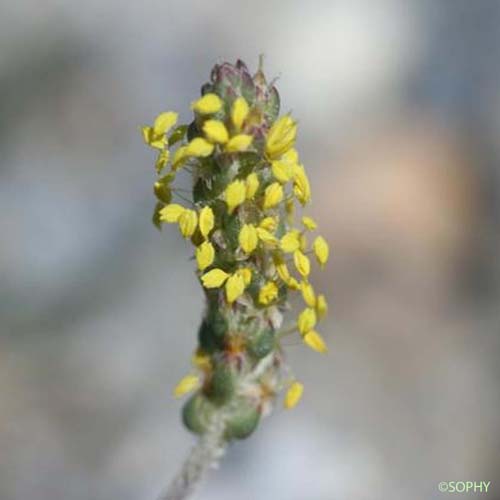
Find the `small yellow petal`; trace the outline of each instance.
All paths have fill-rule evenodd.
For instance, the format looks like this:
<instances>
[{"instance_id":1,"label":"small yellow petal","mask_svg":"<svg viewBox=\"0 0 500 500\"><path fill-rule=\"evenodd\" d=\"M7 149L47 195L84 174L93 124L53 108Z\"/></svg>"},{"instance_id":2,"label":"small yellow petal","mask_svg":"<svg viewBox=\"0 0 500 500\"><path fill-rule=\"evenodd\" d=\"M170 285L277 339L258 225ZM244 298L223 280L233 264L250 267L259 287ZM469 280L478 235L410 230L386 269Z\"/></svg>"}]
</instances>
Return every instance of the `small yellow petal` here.
<instances>
[{"instance_id":1,"label":"small yellow petal","mask_svg":"<svg viewBox=\"0 0 500 500\"><path fill-rule=\"evenodd\" d=\"M307 244L308 242L307 237L304 233L300 233L298 237L299 239L300 249L302 252L306 252L307 248Z\"/></svg>"},{"instance_id":2,"label":"small yellow petal","mask_svg":"<svg viewBox=\"0 0 500 500\"><path fill-rule=\"evenodd\" d=\"M247 101L242 97L238 97L234 102L231 109L231 117L232 121L236 128L236 129L240 130L244 121L248 115L249 111L249 107Z\"/></svg>"},{"instance_id":3,"label":"small yellow petal","mask_svg":"<svg viewBox=\"0 0 500 500\"><path fill-rule=\"evenodd\" d=\"M230 139L225 146L225 151L229 153L233 153L240 152L247 150L251 144L253 139L253 136L245 134L238 134Z\"/></svg>"},{"instance_id":4,"label":"small yellow petal","mask_svg":"<svg viewBox=\"0 0 500 500\"><path fill-rule=\"evenodd\" d=\"M300 245L299 234L296 230L292 230L287 233L281 238L280 243L280 248L286 253L292 253L299 249Z\"/></svg>"},{"instance_id":5,"label":"small yellow petal","mask_svg":"<svg viewBox=\"0 0 500 500\"><path fill-rule=\"evenodd\" d=\"M299 250L294 251L294 260L295 266L297 270L303 277L307 277L310 272L310 263L309 258L305 255Z\"/></svg>"},{"instance_id":6,"label":"small yellow petal","mask_svg":"<svg viewBox=\"0 0 500 500\"><path fill-rule=\"evenodd\" d=\"M301 285L301 289L303 298L306 304L310 307L314 308L316 305L316 296L314 290L314 289L310 283L306 282L302 282Z\"/></svg>"},{"instance_id":7,"label":"small yellow petal","mask_svg":"<svg viewBox=\"0 0 500 500\"><path fill-rule=\"evenodd\" d=\"M185 152L185 156L206 157L211 155L214 149L214 145L209 142L205 139L200 137L197 137L190 141L187 146Z\"/></svg>"},{"instance_id":8,"label":"small yellow petal","mask_svg":"<svg viewBox=\"0 0 500 500\"><path fill-rule=\"evenodd\" d=\"M177 123L178 115L176 112L170 112L164 112L158 115L155 120L153 126L153 130L156 135L163 135L171 128Z\"/></svg>"},{"instance_id":9,"label":"small yellow petal","mask_svg":"<svg viewBox=\"0 0 500 500\"><path fill-rule=\"evenodd\" d=\"M182 206L178 204L169 204L163 208L160 212L160 220L169 223L177 223L180 217L186 209Z\"/></svg>"},{"instance_id":10,"label":"small yellow petal","mask_svg":"<svg viewBox=\"0 0 500 500\"><path fill-rule=\"evenodd\" d=\"M267 305L274 301L278 295L278 288L275 283L271 282L267 282L260 290L258 299L260 304Z\"/></svg>"},{"instance_id":11,"label":"small yellow petal","mask_svg":"<svg viewBox=\"0 0 500 500\"><path fill-rule=\"evenodd\" d=\"M298 152L295 148L291 148L285 153L284 153L280 159L292 165L297 164L299 160Z\"/></svg>"},{"instance_id":12,"label":"small yellow petal","mask_svg":"<svg viewBox=\"0 0 500 500\"><path fill-rule=\"evenodd\" d=\"M287 391L284 402L285 409L291 409L297 405L301 398L303 393L304 388L303 384L299 383L300 382L294 381L290 386Z\"/></svg>"},{"instance_id":13,"label":"small yellow petal","mask_svg":"<svg viewBox=\"0 0 500 500\"><path fill-rule=\"evenodd\" d=\"M141 126L141 131L144 142L148 145L150 144L152 131L153 131L153 128L149 126L143 126L142 128Z\"/></svg>"},{"instance_id":14,"label":"small yellow petal","mask_svg":"<svg viewBox=\"0 0 500 500\"><path fill-rule=\"evenodd\" d=\"M290 277L287 282L287 286L292 290L294 290L296 291L301 289L300 284L294 277Z\"/></svg>"},{"instance_id":15,"label":"small yellow petal","mask_svg":"<svg viewBox=\"0 0 500 500\"><path fill-rule=\"evenodd\" d=\"M311 196L310 184L304 169L303 165L296 165L294 175L294 193L296 197L303 206L310 200Z\"/></svg>"},{"instance_id":16,"label":"small yellow petal","mask_svg":"<svg viewBox=\"0 0 500 500\"><path fill-rule=\"evenodd\" d=\"M198 219L197 213L193 210L185 209L180 216L178 221L181 234L186 238L188 238L192 236L196 230Z\"/></svg>"},{"instance_id":17,"label":"small yellow petal","mask_svg":"<svg viewBox=\"0 0 500 500\"><path fill-rule=\"evenodd\" d=\"M180 397L196 389L200 384L200 380L198 376L190 374L182 378L178 383L174 389L173 393L175 397Z\"/></svg>"},{"instance_id":18,"label":"small yellow petal","mask_svg":"<svg viewBox=\"0 0 500 500\"><path fill-rule=\"evenodd\" d=\"M179 169L187 159L186 150L187 150L187 146L182 146L178 148L174 154L172 161L172 169L175 171Z\"/></svg>"},{"instance_id":19,"label":"small yellow petal","mask_svg":"<svg viewBox=\"0 0 500 500\"><path fill-rule=\"evenodd\" d=\"M259 181L258 177L256 173L252 173L247 176L247 177L245 181L246 183L246 199L248 200L252 199L255 195L258 189L259 185Z\"/></svg>"},{"instance_id":20,"label":"small yellow petal","mask_svg":"<svg viewBox=\"0 0 500 500\"><path fill-rule=\"evenodd\" d=\"M214 143L225 144L229 139L229 135L224 123L218 120L207 120L203 125L203 131L206 137L209 141Z\"/></svg>"},{"instance_id":21,"label":"small yellow petal","mask_svg":"<svg viewBox=\"0 0 500 500\"><path fill-rule=\"evenodd\" d=\"M273 232L277 229L278 222L276 217L272 217L268 216L270 217L266 217L259 223L259 227L268 231Z\"/></svg>"},{"instance_id":22,"label":"small yellow petal","mask_svg":"<svg viewBox=\"0 0 500 500\"><path fill-rule=\"evenodd\" d=\"M204 238L208 238L207 237L214 226L214 215L213 210L208 206L204 206L200 212L199 217L199 225L200 231Z\"/></svg>"},{"instance_id":23,"label":"small yellow petal","mask_svg":"<svg viewBox=\"0 0 500 500\"><path fill-rule=\"evenodd\" d=\"M257 246L258 242L258 237L257 232L255 226L248 224L244 224L241 229L239 236L239 243L241 247L245 253L249 254L254 251Z\"/></svg>"},{"instance_id":24,"label":"small yellow petal","mask_svg":"<svg viewBox=\"0 0 500 500\"><path fill-rule=\"evenodd\" d=\"M241 180L235 180L228 185L225 192L225 200L228 207L229 214L233 212L235 208L245 201L246 192L246 188L245 183Z\"/></svg>"},{"instance_id":25,"label":"small yellow petal","mask_svg":"<svg viewBox=\"0 0 500 500\"><path fill-rule=\"evenodd\" d=\"M317 229L317 224L312 217L304 216L302 218L302 222L305 228L311 231Z\"/></svg>"},{"instance_id":26,"label":"small yellow petal","mask_svg":"<svg viewBox=\"0 0 500 500\"><path fill-rule=\"evenodd\" d=\"M191 108L196 112L200 114L210 114L217 113L222 107L223 103L219 96L212 93L208 93L192 103Z\"/></svg>"},{"instance_id":27,"label":"small yellow petal","mask_svg":"<svg viewBox=\"0 0 500 500\"><path fill-rule=\"evenodd\" d=\"M164 168L167 164L169 159L170 154L168 150L166 148L165 150L161 150L156 161L155 165L157 173L161 173Z\"/></svg>"},{"instance_id":28,"label":"small yellow petal","mask_svg":"<svg viewBox=\"0 0 500 500\"><path fill-rule=\"evenodd\" d=\"M249 285L251 281L252 277L252 270L249 268L239 268L237 272L243 279L245 286L245 287Z\"/></svg>"},{"instance_id":29,"label":"small yellow petal","mask_svg":"<svg viewBox=\"0 0 500 500\"><path fill-rule=\"evenodd\" d=\"M216 268L204 274L201 278L204 288L217 288L223 285L228 278L229 274L220 269Z\"/></svg>"},{"instance_id":30,"label":"small yellow petal","mask_svg":"<svg viewBox=\"0 0 500 500\"><path fill-rule=\"evenodd\" d=\"M209 242L205 241L200 245L196 248L195 254L199 270L203 271L213 263L215 256L215 251L213 245Z\"/></svg>"},{"instance_id":31,"label":"small yellow petal","mask_svg":"<svg viewBox=\"0 0 500 500\"><path fill-rule=\"evenodd\" d=\"M297 325L299 332L304 335L308 332L313 329L316 324L317 320L316 314L313 308L305 308L299 315L297 321Z\"/></svg>"},{"instance_id":32,"label":"small yellow petal","mask_svg":"<svg viewBox=\"0 0 500 500\"><path fill-rule=\"evenodd\" d=\"M191 359L192 364L197 368L204 371L208 371L211 369L212 365L211 359L209 355L204 352L199 348L198 348L193 355Z\"/></svg>"},{"instance_id":33,"label":"small yellow petal","mask_svg":"<svg viewBox=\"0 0 500 500\"><path fill-rule=\"evenodd\" d=\"M167 140L164 134L156 134L153 127L145 126L147 127L142 127L142 133L145 143L154 148L159 149L163 149L167 144Z\"/></svg>"},{"instance_id":34,"label":"small yellow petal","mask_svg":"<svg viewBox=\"0 0 500 500\"><path fill-rule=\"evenodd\" d=\"M323 318L327 314L328 310L328 305L326 299L324 295L318 295L317 300L316 307L316 311L319 318Z\"/></svg>"},{"instance_id":35,"label":"small yellow petal","mask_svg":"<svg viewBox=\"0 0 500 500\"><path fill-rule=\"evenodd\" d=\"M283 187L278 182L274 182L268 186L265 190L263 208L268 209L274 207L278 204L283 200Z\"/></svg>"},{"instance_id":36,"label":"small yellow petal","mask_svg":"<svg viewBox=\"0 0 500 500\"><path fill-rule=\"evenodd\" d=\"M156 137L156 135L151 141L150 146L154 148L162 150L163 149L168 145L168 142L165 136Z\"/></svg>"},{"instance_id":37,"label":"small yellow petal","mask_svg":"<svg viewBox=\"0 0 500 500\"><path fill-rule=\"evenodd\" d=\"M226 298L229 304L231 304L244 293L245 285L243 277L239 273L235 273L229 277L227 281L225 286L226 294Z\"/></svg>"},{"instance_id":38,"label":"small yellow petal","mask_svg":"<svg viewBox=\"0 0 500 500\"><path fill-rule=\"evenodd\" d=\"M322 353L326 353L328 349L327 348L326 344L321 336L314 330L311 330L305 334L303 338L304 342L312 349L318 352Z\"/></svg>"},{"instance_id":39,"label":"small yellow petal","mask_svg":"<svg viewBox=\"0 0 500 500\"><path fill-rule=\"evenodd\" d=\"M328 261L329 253L329 247L327 242L322 236L318 236L314 241L313 245L313 249L316 257L319 263L323 266Z\"/></svg>"},{"instance_id":40,"label":"small yellow petal","mask_svg":"<svg viewBox=\"0 0 500 500\"><path fill-rule=\"evenodd\" d=\"M289 281L290 277L291 277L287 266L285 262L281 259L276 259L275 261L275 265L278 276L286 283Z\"/></svg>"},{"instance_id":41,"label":"small yellow petal","mask_svg":"<svg viewBox=\"0 0 500 500\"><path fill-rule=\"evenodd\" d=\"M289 115L284 115L275 122L269 131L266 139L265 150L267 156L271 159L276 159L280 157L293 147L295 141L297 129L296 123L293 120Z\"/></svg>"},{"instance_id":42,"label":"small yellow petal","mask_svg":"<svg viewBox=\"0 0 500 500\"><path fill-rule=\"evenodd\" d=\"M277 180L283 184L291 180L293 174L291 166L286 162L278 160L272 162L272 172L274 176Z\"/></svg>"},{"instance_id":43,"label":"small yellow petal","mask_svg":"<svg viewBox=\"0 0 500 500\"><path fill-rule=\"evenodd\" d=\"M292 224L295 212L295 204L293 199L287 199L285 202L285 209L287 216L287 220L289 224Z\"/></svg>"},{"instance_id":44,"label":"small yellow petal","mask_svg":"<svg viewBox=\"0 0 500 500\"><path fill-rule=\"evenodd\" d=\"M258 237L261 241L265 243L270 245L275 246L278 244L278 239L271 233L265 229L259 227L256 229Z\"/></svg>"}]
</instances>

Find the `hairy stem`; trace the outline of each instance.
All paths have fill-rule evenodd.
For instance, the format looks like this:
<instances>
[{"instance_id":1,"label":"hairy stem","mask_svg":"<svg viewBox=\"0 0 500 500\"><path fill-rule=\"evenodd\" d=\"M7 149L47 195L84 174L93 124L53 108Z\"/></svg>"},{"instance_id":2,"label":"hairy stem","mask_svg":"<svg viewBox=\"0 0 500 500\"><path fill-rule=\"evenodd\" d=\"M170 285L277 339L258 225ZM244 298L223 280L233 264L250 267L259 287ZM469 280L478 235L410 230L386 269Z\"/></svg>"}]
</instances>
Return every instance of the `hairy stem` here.
<instances>
[{"instance_id":1,"label":"hairy stem","mask_svg":"<svg viewBox=\"0 0 500 500\"><path fill-rule=\"evenodd\" d=\"M166 490L158 497L158 500L184 500L189 498L194 492L206 476L209 469L217 466L226 449L226 442L223 436L225 427L223 415L219 414L214 419L210 428L207 432L200 437L197 443L192 449L188 457L180 470Z\"/></svg>"}]
</instances>

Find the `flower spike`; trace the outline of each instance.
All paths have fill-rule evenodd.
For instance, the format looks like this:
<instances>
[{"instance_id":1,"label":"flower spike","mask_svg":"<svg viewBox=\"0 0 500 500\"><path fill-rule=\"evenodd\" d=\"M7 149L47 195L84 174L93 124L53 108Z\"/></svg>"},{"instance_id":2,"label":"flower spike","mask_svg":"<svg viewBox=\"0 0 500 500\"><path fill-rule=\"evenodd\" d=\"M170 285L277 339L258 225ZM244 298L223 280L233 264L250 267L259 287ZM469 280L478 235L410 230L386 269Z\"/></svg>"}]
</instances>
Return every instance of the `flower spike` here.
<instances>
[{"instance_id":1,"label":"flower spike","mask_svg":"<svg viewBox=\"0 0 500 500\"><path fill-rule=\"evenodd\" d=\"M202 96L192 101L193 120L190 124L177 125L178 115L171 111L160 113L150 126L142 127L143 140L156 151L155 165L158 176L154 184L157 203L154 220L158 225L174 223L192 249L198 278L206 298L206 308L198 334L198 343L192 363L194 372L181 379L174 391L176 398L193 391L183 410L183 423L194 433L204 435L219 428L221 442L245 438L256 429L262 416L269 413L280 392L285 392L284 406L291 409L298 404L304 389L302 384L295 380L286 364L282 339L286 333L295 333L305 346L319 353L327 352L326 341L316 329L328 310L326 298L313 287L311 276L318 262L320 269L327 264L330 248L324 238L314 233L318 227L317 221L302 213L296 222L294 213L311 200L311 187L304 167L295 148L298 129L297 121L289 114L279 115L280 100L276 88L266 80L261 66L253 77L243 61L215 65L209 82L202 86ZM304 307L288 328L280 328L294 295ZM192 175L192 194L187 196L184 189L175 189L176 176Z\"/></svg>"}]
</instances>

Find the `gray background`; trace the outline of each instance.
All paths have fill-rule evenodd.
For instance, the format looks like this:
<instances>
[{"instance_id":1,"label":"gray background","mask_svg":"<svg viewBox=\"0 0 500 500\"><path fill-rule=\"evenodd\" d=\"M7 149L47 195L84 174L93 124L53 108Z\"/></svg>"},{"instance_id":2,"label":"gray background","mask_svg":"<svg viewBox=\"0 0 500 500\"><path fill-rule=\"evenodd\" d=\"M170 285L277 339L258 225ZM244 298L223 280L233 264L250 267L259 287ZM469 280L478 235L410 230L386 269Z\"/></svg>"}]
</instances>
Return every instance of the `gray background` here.
<instances>
[{"instance_id":1,"label":"gray background","mask_svg":"<svg viewBox=\"0 0 500 500\"><path fill-rule=\"evenodd\" d=\"M196 498L210 500L326 500L439 499L438 481L491 480L490 493L462 495L467 498L500 499L499 293L498 234L500 219L500 1L236 1L0 0L0 458L0 499L5 500L153 500L191 446L192 438L178 422L181 403L170 398L173 384L187 371L203 303L184 241L172 227L159 234L149 222L153 204L154 154L143 145L138 128L163 110L177 109L187 121L190 105L214 63L241 57L255 69L259 52L265 52L267 75L278 76L284 111L291 110L300 122L298 147L313 184L312 213L333 247L328 270L313 277L330 299L331 313L321 330L331 349L323 358L291 339L287 350L296 374L306 385L304 400L292 413L278 409L248 441L236 444Z\"/></svg>"}]
</instances>

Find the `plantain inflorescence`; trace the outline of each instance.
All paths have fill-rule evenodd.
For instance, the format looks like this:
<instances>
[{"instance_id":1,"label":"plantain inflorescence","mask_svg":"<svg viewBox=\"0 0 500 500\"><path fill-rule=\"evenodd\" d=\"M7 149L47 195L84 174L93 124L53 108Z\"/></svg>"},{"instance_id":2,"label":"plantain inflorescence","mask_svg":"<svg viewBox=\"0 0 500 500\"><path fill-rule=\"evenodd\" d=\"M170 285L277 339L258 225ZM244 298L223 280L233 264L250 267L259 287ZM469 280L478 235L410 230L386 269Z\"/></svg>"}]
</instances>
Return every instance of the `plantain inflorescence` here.
<instances>
[{"instance_id":1,"label":"plantain inflorescence","mask_svg":"<svg viewBox=\"0 0 500 500\"><path fill-rule=\"evenodd\" d=\"M285 390L284 407L293 408L302 397L303 385L294 378L284 360L282 342L283 336L297 331L305 345L323 354L328 348L315 327L328 311L325 295L317 294L309 280L312 258L323 268L328 259L329 247L324 238L313 234L318 225L310 216L297 217L296 207L307 205L311 198L310 184L295 147L297 124L290 114L279 115L280 99L275 86L266 82L261 65L254 77L239 59L235 65L226 63L216 65L212 71L210 81L202 86L201 97L191 104L194 120L188 125L177 125L178 113L169 111L159 114L152 125L141 128L144 141L157 151L155 193L158 200L152 221L160 228L164 223L177 225L182 236L192 243L197 267L197 275L206 297L206 309L198 333L198 345L193 356L193 372L181 379L174 391L176 397L195 391L183 408L183 421L187 428L197 434L205 434L215 419L223 420L225 440L246 438L255 430L262 415L269 412L278 394ZM295 293L304 304L297 318L289 327L283 325L285 312L290 309L290 300ZM174 188L175 178L184 171L192 176L191 201Z\"/></svg>"}]
</instances>

